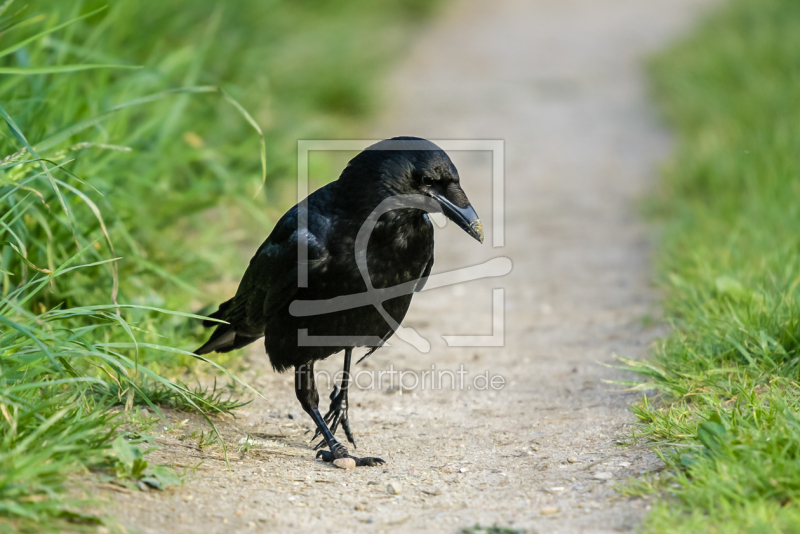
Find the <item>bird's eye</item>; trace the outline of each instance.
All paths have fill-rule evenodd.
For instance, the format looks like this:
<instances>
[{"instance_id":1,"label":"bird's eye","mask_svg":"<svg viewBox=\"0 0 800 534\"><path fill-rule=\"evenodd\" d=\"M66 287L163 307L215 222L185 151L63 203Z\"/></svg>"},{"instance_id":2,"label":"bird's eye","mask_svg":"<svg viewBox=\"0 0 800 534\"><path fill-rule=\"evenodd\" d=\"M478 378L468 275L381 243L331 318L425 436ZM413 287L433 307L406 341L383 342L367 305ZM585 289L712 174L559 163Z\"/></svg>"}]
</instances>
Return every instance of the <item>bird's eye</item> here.
<instances>
[{"instance_id":1,"label":"bird's eye","mask_svg":"<svg viewBox=\"0 0 800 534\"><path fill-rule=\"evenodd\" d=\"M428 175L423 175L422 179L422 183L427 186L432 186L433 184L433 179Z\"/></svg>"}]
</instances>

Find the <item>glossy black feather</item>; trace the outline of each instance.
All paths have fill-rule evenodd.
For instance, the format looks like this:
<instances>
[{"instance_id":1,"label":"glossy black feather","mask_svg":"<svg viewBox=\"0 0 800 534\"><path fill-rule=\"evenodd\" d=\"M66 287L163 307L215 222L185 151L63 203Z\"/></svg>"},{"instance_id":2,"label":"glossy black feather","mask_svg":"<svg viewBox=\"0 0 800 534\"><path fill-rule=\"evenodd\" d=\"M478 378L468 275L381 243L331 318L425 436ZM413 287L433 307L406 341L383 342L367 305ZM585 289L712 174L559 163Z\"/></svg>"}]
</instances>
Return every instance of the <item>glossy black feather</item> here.
<instances>
[{"instance_id":1,"label":"glossy black feather","mask_svg":"<svg viewBox=\"0 0 800 534\"><path fill-rule=\"evenodd\" d=\"M233 350L262 337L273 368L280 371L327 357L349 347L372 346L369 338L388 339L394 331L372 305L307 317L296 317L289 313L289 305L296 300L320 300L366 292L366 285L357 267L355 246L357 234L367 218L383 200L396 195L419 194L431 179L440 180L444 189L453 183L459 192L457 171L445 153L429 142L413 138L397 138L392 142L408 142L409 150L382 150L379 143L355 157L337 180L311 194L305 203L290 209L278 222L272 232L253 257L233 298L223 304L211 317L224 320L227 324L205 321L204 325L217 327L208 342L195 353L200 354ZM366 257L371 283L378 289L415 281L414 291L422 290L433 265L433 226L423 210L404 207L381 215L370 237ZM355 336L357 341L344 345L330 343L323 346L298 346L299 332L306 329L310 336ZM398 324L402 321L411 302L412 293L385 301L384 308ZM298 287L298 241L302 236L308 239L308 287ZM298 216L307 211L308 233L298 231ZM413 150L422 146L430 150Z\"/></svg>"}]
</instances>

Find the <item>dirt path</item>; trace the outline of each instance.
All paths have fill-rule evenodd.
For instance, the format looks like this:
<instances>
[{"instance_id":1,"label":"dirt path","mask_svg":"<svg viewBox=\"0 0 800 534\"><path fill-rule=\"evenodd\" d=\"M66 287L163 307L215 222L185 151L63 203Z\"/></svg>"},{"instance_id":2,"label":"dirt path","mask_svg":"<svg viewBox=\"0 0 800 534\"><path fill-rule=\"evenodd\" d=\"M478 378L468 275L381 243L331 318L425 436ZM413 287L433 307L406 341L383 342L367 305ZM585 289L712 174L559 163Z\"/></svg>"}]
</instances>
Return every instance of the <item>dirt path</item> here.
<instances>
[{"instance_id":1,"label":"dirt path","mask_svg":"<svg viewBox=\"0 0 800 534\"><path fill-rule=\"evenodd\" d=\"M416 295L406 323L432 342L432 352L423 355L402 342L381 350L354 371L367 370L456 370L464 364L466 385L485 372L504 377L506 386L497 392L470 389L354 390L351 415L361 455L378 455L389 461L385 467L342 471L316 461L307 445L307 417L298 417L291 376L271 373L260 345L251 355L253 383L271 399L271 406L258 400L235 421L223 421L230 444L249 433L265 442L234 458L230 473L213 450L197 451L194 440L180 441L196 422L161 435L160 461L183 467L204 461L184 487L161 493L115 493L114 515L132 532L457 532L476 523L529 529L534 532L610 532L634 530L648 503L616 496L612 484L658 466L644 450L614 448L618 437L626 435L632 397L601 381L619 376L597 362L611 362L613 354L640 356L658 331L643 327L642 316L654 312L645 234L635 215L635 201L653 179L655 166L668 148L668 139L657 126L645 99L639 60L687 24L707 0L558 0L486 2L454 2L391 79L392 105L373 131L375 139L407 133L437 139L505 139L505 248L482 247L451 225L437 232L436 271L458 268L503 255L514 261L512 274ZM492 234L491 159L488 153L452 153L467 191ZM448 348L439 335L492 333L492 288L504 288L505 346L494 348ZM391 481L402 487L399 496L386 492ZM334 373L341 361L338 356L324 367Z\"/></svg>"}]
</instances>

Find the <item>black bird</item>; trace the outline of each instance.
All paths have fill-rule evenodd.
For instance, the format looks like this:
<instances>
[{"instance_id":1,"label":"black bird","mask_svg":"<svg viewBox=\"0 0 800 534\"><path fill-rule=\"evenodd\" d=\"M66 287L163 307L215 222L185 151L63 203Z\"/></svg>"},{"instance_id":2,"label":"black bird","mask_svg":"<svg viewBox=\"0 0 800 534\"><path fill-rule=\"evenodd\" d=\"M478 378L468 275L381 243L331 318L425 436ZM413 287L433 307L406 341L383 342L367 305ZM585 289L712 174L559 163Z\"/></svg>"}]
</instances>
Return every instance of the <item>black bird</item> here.
<instances>
[{"instance_id":1,"label":"black bird","mask_svg":"<svg viewBox=\"0 0 800 534\"><path fill-rule=\"evenodd\" d=\"M326 461L349 456L359 465L374 466L385 462L379 458L355 458L333 437L340 422L349 441L355 446L348 419L348 390L352 350L357 347L370 347L369 355L393 334L407 312L414 291L421 291L433 267L433 227L425 211L440 211L470 235L483 243L483 230L477 215L459 184L459 174L447 154L431 141L410 137L400 137L375 143L352 159L337 180L318 190L285 213L250 262L234 298L223 303L210 318L227 322L204 321L204 326L217 327L206 344L195 351L198 355L214 352L227 352L247 345L262 337L272 366L280 373L294 366L296 396L322 436L330 452L322 450L316 455ZM314 379L314 363L344 350L344 372L340 387L333 390L329 412L323 418L318 409L319 398ZM378 290L394 287L394 292L377 303L367 284ZM315 315L302 312L302 301L322 301L317 304L304 302L319 310Z\"/></svg>"}]
</instances>

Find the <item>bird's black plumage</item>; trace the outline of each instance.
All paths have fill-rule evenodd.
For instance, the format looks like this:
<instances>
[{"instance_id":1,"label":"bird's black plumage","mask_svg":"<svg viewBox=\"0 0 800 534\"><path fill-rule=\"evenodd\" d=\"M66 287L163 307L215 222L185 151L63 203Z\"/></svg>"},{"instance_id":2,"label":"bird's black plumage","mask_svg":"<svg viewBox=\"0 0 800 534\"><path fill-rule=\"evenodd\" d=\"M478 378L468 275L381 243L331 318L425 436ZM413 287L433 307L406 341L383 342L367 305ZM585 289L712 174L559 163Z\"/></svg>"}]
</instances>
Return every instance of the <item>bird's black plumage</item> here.
<instances>
[{"instance_id":1,"label":"bird's black plumage","mask_svg":"<svg viewBox=\"0 0 800 534\"><path fill-rule=\"evenodd\" d=\"M405 284L418 292L422 288L433 264L433 227L424 210L417 207L396 207L380 215L368 236L366 250L360 250L359 232L377 208L397 199L416 198L428 199L464 229L482 241L480 222L460 186L458 173L446 153L429 141L406 137L383 141L370 147L352 159L337 180L318 190L283 216L251 260L235 296L210 317L228 322L205 321L204 326L217 326L209 340L196 353L225 352L245 346L262 337L272 365L279 372L294 366L296 375L296 393L304 408L313 418L331 451L321 453L326 460L347 455L347 450L332 437L340 421L349 439L353 441L347 418L347 382L332 397L333 402L326 418L333 421L331 433L317 410L318 396L313 381L313 363L345 350L345 372L348 377L351 352L354 347L379 345L395 332L373 304L316 315L292 315L289 308L292 302L322 300L365 293L367 285L358 267L358 256L365 257L369 280L376 290ZM393 321L399 325L408 310L414 292L407 292L383 302L383 307ZM307 242L307 263L299 263L298 241ZM307 269L307 286L299 288L297 271L301 265ZM357 459L363 465L375 465L380 459ZM312 336L316 341L310 344L298 342L304 336Z\"/></svg>"}]
</instances>

